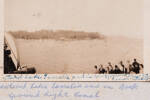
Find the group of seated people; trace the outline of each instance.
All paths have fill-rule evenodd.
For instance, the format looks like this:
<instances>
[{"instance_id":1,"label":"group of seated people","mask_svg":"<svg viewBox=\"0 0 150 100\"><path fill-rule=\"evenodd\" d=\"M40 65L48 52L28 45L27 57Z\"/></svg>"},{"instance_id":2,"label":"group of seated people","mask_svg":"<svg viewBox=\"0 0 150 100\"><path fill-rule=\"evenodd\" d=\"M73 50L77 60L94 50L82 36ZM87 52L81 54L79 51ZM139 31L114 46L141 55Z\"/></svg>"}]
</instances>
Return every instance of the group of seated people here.
<instances>
[{"instance_id":1,"label":"group of seated people","mask_svg":"<svg viewBox=\"0 0 150 100\"><path fill-rule=\"evenodd\" d=\"M125 64L124 65L123 61L120 61L119 65L114 65L114 66L110 63L112 62L108 62L108 66L107 67L103 67L103 65L101 64L99 69L97 65L94 66L97 71L98 69L98 73L101 74L128 74L133 73L137 74L141 73L141 69L142 71L144 67L143 64L140 63L139 64L135 58L134 60L131 64L129 60L127 62L126 67Z\"/></svg>"}]
</instances>

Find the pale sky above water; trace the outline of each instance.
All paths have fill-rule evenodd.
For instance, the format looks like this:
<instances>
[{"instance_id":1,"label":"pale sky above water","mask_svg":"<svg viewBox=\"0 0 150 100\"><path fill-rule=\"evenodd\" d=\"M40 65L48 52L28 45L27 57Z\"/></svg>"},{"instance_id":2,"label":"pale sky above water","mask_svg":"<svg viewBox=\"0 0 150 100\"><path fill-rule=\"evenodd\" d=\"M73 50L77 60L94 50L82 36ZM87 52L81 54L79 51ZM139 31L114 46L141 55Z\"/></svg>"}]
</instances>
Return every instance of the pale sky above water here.
<instances>
[{"instance_id":1,"label":"pale sky above water","mask_svg":"<svg viewBox=\"0 0 150 100\"><path fill-rule=\"evenodd\" d=\"M98 32L109 35L122 35L138 37L142 36L143 30L143 0L5 0L5 29L6 31L11 30L21 30L34 31L42 29L57 30L57 29L70 30L76 30L87 31Z\"/></svg>"}]
</instances>

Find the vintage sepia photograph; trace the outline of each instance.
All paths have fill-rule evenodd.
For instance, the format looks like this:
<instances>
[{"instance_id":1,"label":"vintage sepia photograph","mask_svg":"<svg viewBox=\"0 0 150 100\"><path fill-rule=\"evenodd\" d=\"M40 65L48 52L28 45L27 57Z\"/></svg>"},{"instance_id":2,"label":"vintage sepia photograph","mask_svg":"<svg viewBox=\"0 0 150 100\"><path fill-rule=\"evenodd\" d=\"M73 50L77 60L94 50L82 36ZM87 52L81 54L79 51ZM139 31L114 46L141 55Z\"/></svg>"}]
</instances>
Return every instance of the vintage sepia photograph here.
<instances>
[{"instance_id":1,"label":"vintage sepia photograph","mask_svg":"<svg viewBox=\"0 0 150 100\"><path fill-rule=\"evenodd\" d=\"M144 46L143 23L143 5L142 0L5 0L4 3L4 58L4 74L71 74L144 74Z\"/></svg>"}]
</instances>

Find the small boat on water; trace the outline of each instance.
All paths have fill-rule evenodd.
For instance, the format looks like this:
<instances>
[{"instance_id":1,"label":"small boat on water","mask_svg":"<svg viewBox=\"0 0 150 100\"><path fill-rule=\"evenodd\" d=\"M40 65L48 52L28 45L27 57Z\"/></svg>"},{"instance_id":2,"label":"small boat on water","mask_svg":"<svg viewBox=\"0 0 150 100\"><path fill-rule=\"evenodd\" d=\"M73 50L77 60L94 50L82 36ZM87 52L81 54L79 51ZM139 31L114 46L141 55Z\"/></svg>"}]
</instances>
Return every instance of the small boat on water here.
<instances>
[{"instance_id":1,"label":"small boat on water","mask_svg":"<svg viewBox=\"0 0 150 100\"><path fill-rule=\"evenodd\" d=\"M26 65L24 66L20 64L20 60L18 51L16 46L16 42L14 38L11 34L7 33L5 33L4 38L4 74L32 74L36 73L36 71L34 67L30 67Z\"/></svg>"}]
</instances>

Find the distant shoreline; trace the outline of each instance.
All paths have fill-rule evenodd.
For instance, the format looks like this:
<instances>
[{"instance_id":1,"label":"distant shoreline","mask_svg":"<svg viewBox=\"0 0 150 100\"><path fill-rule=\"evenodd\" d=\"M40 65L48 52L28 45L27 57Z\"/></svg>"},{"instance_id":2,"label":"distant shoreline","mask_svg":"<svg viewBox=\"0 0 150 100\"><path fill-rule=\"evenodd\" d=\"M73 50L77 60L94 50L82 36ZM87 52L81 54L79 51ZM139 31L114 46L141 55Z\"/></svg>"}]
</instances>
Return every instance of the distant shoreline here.
<instances>
[{"instance_id":1,"label":"distant shoreline","mask_svg":"<svg viewBox=\"0 0 150 100\"><path fill-rule=\"evenodd\" d=\"M100 34L97 32L90 32L78 31L62 30L55 31L49 30L41 30L39 31L32 32L24 31L11 31L7 32L9 33L15 37L17 39L27 39L25 40L34 39L47 39L62 40L87 40L100 39L100 40L105 38L104 35Z\"/></svg>"}]
</instances>

